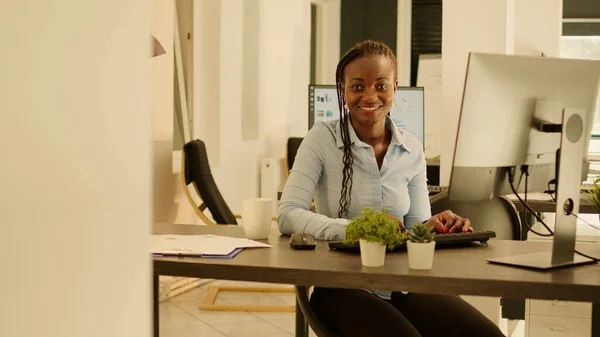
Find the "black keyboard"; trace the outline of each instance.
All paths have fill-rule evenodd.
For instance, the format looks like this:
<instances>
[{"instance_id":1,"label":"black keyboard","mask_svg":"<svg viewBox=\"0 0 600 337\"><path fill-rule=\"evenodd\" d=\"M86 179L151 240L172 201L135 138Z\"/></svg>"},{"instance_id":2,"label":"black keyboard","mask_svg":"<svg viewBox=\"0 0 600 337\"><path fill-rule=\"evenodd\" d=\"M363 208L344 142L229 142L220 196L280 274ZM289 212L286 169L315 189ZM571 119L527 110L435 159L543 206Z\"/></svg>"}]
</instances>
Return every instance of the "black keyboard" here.
<instances>
[{"instance_id":1,"label":"black keyboard","mask_svg":"<svg viewBox=\"0 0 600 337\"><path fill-rule=\"evenodd\" d=\"M475 242L479 242L482 245L487 245L487 241L491 238L497 237L494 231L474 231L476 232L437 234L433 237L436 244L436 248L440 247L470 245ZM351 244L345 244L341 241L331 241L329 244L329 248L333 250L360 252L359 243ZM395 248L394 251L399 250L406 250L406 243L403 244Z\"/></svg>"}]
</instances>

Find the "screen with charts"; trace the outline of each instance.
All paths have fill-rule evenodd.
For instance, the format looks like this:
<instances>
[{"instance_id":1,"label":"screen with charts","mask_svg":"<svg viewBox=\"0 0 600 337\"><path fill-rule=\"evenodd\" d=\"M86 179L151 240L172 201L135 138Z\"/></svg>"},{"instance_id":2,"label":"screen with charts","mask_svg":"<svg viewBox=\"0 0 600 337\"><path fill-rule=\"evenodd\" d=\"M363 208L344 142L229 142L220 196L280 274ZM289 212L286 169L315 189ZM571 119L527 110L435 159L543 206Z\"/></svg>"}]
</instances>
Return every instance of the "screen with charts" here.
<instances>
[{"instance_id":1,"label":"screen with charts","mask_svg":"<svg viewBox=\"0 0 600 337\"><path fill-rule=\"evenodd\" d=\"M412 135L423 144L424 140L424 91L422 87L398 87L396 93L393 107L390 112L391 118L398 127L405 130ZM315 122L339 119L339 112L336 88L334 85L309 85L309 129L313 126Z\"/></svg>"}]
</instances>

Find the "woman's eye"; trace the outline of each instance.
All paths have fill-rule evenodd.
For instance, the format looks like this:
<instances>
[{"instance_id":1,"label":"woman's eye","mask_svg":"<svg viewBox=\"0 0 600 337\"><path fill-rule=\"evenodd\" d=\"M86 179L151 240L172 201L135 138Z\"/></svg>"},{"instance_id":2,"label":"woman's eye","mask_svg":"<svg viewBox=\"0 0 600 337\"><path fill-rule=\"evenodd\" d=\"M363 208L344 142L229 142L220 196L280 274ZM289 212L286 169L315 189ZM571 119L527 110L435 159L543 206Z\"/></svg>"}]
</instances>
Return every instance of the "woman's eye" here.
<instances>
[{"instance_id":1,"label":"woman's eye","mask_svg":"<svg viewBox=\"0 0 600 337\"><path fill-rule=\"evenodd\" d=\"M385 84L381 84L377 86L377 89L382 90L388 89L386 88L389 87Z\"/></svg>"},{"instance_id":2,"label":"woman's eye","mask_svg":"<svg viewBox=\"0 0 600 337\"><path fill-rule=\"evenodd\" d=\"M356 91L361 90L362 90L362 86L360 85L354 85L353 84L352 89Z\"/></svg>"}]
</instances>

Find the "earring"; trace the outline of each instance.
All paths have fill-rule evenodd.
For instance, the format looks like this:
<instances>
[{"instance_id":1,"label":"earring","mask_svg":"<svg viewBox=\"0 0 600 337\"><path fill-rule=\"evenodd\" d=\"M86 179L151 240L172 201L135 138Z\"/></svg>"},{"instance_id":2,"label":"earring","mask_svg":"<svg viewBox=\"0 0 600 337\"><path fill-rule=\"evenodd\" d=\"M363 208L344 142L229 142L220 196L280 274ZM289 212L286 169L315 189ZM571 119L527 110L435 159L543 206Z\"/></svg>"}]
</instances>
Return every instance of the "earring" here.
<instances>
[{"instance_id":1,"label":"earring","mask_svg":"<svg viewBox=\"0 0 600 337\"><path fill-rule=\"evenodd\" d=\"M344 104L344 107L347 111L348 109L348 108L347 104Z\"/></svg>"}]
</instances>

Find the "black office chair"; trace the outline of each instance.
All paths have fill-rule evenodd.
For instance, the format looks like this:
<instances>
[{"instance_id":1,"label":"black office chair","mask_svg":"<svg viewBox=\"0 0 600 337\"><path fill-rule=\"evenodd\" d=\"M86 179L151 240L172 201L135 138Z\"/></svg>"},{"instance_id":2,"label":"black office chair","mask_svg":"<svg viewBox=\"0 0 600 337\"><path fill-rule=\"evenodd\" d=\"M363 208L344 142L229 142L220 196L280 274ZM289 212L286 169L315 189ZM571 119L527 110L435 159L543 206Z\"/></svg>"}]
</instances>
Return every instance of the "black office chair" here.
<instances>
[{"instance_id":1,"label":"black office chair","mask_svg":"<svg viewBox=\"0 0 600 337\"><path fill-rule=\"evenodd\" d=\"M182 156L182 178L184 186L184 190L197 215L207 224L211 225L224 224L237 224L236 217L226 203L217 186L212 175L204 142L200 140L193 140L184 145ZM187 188L191 183L198 196L202 199L203 203L199 205L196 205ZM203 213L208 208L214 220L213 222Z\"/></svg>"},{"instance_id":2,"label":"black office chair","mask_svg":"<svg viewBox=\"0 0 600 337\"><path fill-rule=\"evenodd\" d=\"M237 225L237 219L242 217L233 213L223 198L212 176L205 144L200 140L194 140L185 144L182 153L182 178L183 188L188 200L199 217L208 225ZM199 308L204 310L227 311L251 311L274 312L295 312L295 306L268 306L248 305L244 306L230 305L218 305L214 304L219 291L252 292L294 292L294 288L268 287L237 287L211 286L203 303ZM188 188L190 184L197 195L203 202L198 206L192 197ZM214 221L208 218L203 212L208 208Z\"/></svg>"},{"instance_id":3,"label":"black office chair","mask_svg":"<svg viewBox=\"0 0 600 337\"><path fill-rule=\"evenodd\" d=\"M308 291L310 287L302 286L295 286L296 294L296 298L299 306L305 318L309 325L318 337L337 337L337 335L333 333L327 328L323 325L315 313L310 305L308 295Z\"/></svg>"},{"instance_id":4,"label":"black office chair","mask_svg":"<svg viewBox=\"0 0 600 337\"><path fill-rule=\"evenodd\" d=\"M303 139L302 137L290 137L289 139L288 137L286 156L286 160L287 170L288 174L291 169L292 169L297 152Z\"/></svg>"},{"instance_id":5,"label":"black office chair","mask_svg":"<svg viewBox=\"0 0 600 337\"><path fill-rule=\"evenodd\" d=\"M432 214L436 214L446 210L450 210L456 214L469 219L474 230L479 231L483 231L490 230L495 232L498 239L515 240L521 240L521 232L522 234L521 221L518 211L511 200L503 196L493 198L492 200L471 202L453 201L448 198L448 191L444 191L430 197L431 210Z\"/></svg>"},{"instance_id":6,"label":"black office chair","mask_svg":"<svg viewBox=\"0 0 600 337\"><path fill-rule=\"evenodd\" d=\"M521 219L517 210L512 201L504 196L496 197L489 201L467 202L453 201L448 199L448 191L445 191L430 197L431 209L432 214L436 214L449 209L458 215L469 219L474 230L480 231L491 230L496 232L496 238L508 240L523 240ZM515 299L501 298L502 317L510 319L525 319L525 301L522 299Z\"/></svg>"}]
</instances>

